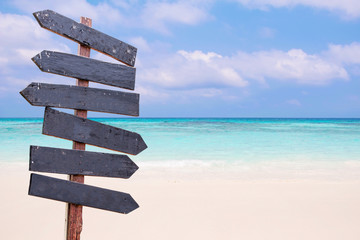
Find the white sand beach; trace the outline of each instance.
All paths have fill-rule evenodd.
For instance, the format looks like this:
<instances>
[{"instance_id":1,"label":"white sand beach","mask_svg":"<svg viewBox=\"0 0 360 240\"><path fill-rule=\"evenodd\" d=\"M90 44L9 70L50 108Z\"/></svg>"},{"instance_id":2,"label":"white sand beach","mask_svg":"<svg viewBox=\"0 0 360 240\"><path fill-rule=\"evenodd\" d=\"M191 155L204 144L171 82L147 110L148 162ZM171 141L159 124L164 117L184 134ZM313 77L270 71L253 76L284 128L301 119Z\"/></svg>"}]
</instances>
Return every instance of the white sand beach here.
<instances>
[{"instance_id":1,"label":"white sand beach","mask_svg":"<svg viewBox=\"0 0 360 240\"><path fill-rule=\"evenodd\" d=\"M145 168L140 170L129 180L86 177L86 183L106 188L130 193L139 204L140 208L127 215L84 207L82 240L105 239L154 239L158 240L179 239L244 239L251 240L276 239L339 240L337 239L358 240L360 235L360 181L344 179L276 179L234 179L206 174L191 177L170 172L153 171ZM0 206L1 210L1 239L37 239L64 239L64 225L65 203L34 197L27 195L30 173L24 163L7 167L2 165L0 177L2 193ZM62 175L52 175L63 179Z\"/></svg>"}]
</instances>

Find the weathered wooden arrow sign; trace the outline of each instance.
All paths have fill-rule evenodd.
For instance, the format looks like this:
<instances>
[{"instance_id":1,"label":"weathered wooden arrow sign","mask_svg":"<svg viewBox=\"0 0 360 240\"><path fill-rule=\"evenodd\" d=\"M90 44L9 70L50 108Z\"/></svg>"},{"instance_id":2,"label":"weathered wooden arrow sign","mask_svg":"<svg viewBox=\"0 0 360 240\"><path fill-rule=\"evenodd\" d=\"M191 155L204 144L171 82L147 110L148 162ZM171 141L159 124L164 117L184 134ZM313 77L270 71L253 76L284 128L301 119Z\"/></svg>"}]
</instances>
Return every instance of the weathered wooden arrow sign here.
<instances>
[{"instance_id":1,"label":"weathered wooden arrow sign","mask_svg":"<svg viewBox=\"0 0 360 240\"><path fill-rule=\"evenodd\" d=\"M53 32L77 42L80 44L84 45L110 56L122 62L134 67L137 50L136 48L128 44L121 41L89 27L74 21L71 19L50 10L46 10L33 13L34 16L40 25L40 26Z\"/></svg>"},{"instance_id":2,"label":"weathered wooden arrow sign","mask_svg":"<svg viewBox=\"0 0 360 240\"><path fill-rule=\"evenodd\" d=\"M45 176L31 173L30 185L28 194L31 195L65 202L112 211L126 214L138 208L139 206L131 196L130 194L101 188L55 178Z\"/></svg>"},{"instance_id":3,"label":"weathered wooden arrow sign","mask_svg":"<svg viewBox=\"0 0 360 240\"><path fill-rule=\"evenodd\" d=\"M45 72L76 78L113 86L133 90L135 85L135 77L136 69L134 68L119 64L110 63L75 55L44 50L32 58L33 62L39 67L39 69Z\"/></svg>"},{"instance_id":4,"label":"weathered wooden arrow sign","mask_svg":"<svg viewBox=\"0 0 360 240\"><path fill-rule=\"evenodd\" d=\"M117 91L93 88L85 87L39 83L32 83L19 93L32 105L75 109L80 110L86 110L121 114L133 116L139 116L139 94Z\"/></svg>"},{"instance_id":5,"label":"weathered wooden arrow sign","mask_svg":"<svg viewBox=\"0 0 360 240\"><path fill-rule=\"evenodd\" d=\"M131 154L136 155L147 148L147 146L140 135L134 132L99 123L98 122L65 113L46 107L45 111L43 127L43 134L58 137L75 141L109 149Z\"/></svg>"},{"instance_id":6,"label":"weathered wooden arrow sign","mask_svg":"<svg viewBox=\"0 0 360 240\"><path fill-rule=\"evenodd\" d=\"M127 155L112 154L77 150L71 150L65 149L34 146L30 146L30 151L29 170L31 171L77 175L101 176L106 177L127 178L131 177L138 167Z\"/></svg>"}]
</instances>

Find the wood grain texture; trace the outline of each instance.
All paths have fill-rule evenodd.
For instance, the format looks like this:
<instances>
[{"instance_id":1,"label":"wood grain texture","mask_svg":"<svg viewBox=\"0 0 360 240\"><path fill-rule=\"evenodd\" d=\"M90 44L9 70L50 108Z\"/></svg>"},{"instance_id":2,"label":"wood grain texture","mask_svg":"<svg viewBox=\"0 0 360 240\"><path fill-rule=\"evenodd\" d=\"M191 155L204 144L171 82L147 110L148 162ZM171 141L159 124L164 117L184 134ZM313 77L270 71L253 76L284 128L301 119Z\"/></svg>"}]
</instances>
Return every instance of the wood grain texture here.
<instances>
[{"instance_id":1,"label":"wood grain texture","mask_svg":"<svg viewBox=\"0 0 360 240\"><path fill-rule=\"evenodd\" d=\"M32 13L34 16L40 25L40 26L44 28L67 38L74 41L110 56L130 66L134 66L137 50L136 48L126 43L119 40L94 29L86 26L66 17L55 12L50 10L45 10Z\"/></svg>"},{"instance_id":2,"label":"wood grain texture","mask_svg":"<svg viewBox=\"0 0 360 240\"><path fill-rule=\"evenodd\" d=\"M108 85L133 90L135 86L135 79L136 69L134 68L119 64L110 63L75 55L45 50L32 58L32 61L38 66L40 70L46 72L90 81Z\"/></svg>"},{"instance_id":3,"label":"wood grain texture","mask_svg":"<svg viewBox=\"0 0 360 240\"><path fill-rule=\"evenodd\" d=\"M86 151L55 148L35 146L30 146L30 151L29 170L31 171L52 173L69 174L75 175L78 174L92 176L114 177L119 178L130 178L139 167L126 155L112 154Z\"/></svg>"},{"instance_id":4,"label":"wood grain texture","mask_svg":"<svg viewBox=\"0 0 360 240\"><path fill-rule=\"evenodd\" d=\"M71 140L96 146L105 148L130 154L136 155L147 148L147 146L139 134L119 128L99 123L88 119L82 118L46 107L44 117L43 130L43 134Z\"/></svg>"},{"instance_id":5,"label":"wood grain texture","mask_svg":"<svg viewBox=\"0 0 360 240\"><path fill-rule=\"evenodd\" d=\"M39 83L32 83L19 93L32 105L37 106L44 106L73 109L94 111L120 114L132 116L139 116L139 94L118 91L76 86Z\"/></svg>"},{"instance_id":6,"label":"wood grain texture","mask_svg":"<svg viewBox=\"0 0 360 240\"><path fill-rule=\"evenodd\" d=\"M80 235L82 231L82 227L83 223L82 218L82 205L67 203L66 206L65 230L66 234L66 240L80 240ZM78 45L78 55L88 58L90 57L90 53L91 49L89 47L79 44ZM83 184L85 180L84 175L69 175L68 180ZM84 143L73 141L73 149L78 150L85 150L86 146ZM84 17L80 17L80 23L85 25L92 28L92 19ZM89 87L89 80L76 79L76 85L78 86L85 87ZM87 110L75 110L74 112L75 116L81 117L83 118L87 118Z\"/></svg>"},{"instance_id":7,"label":"wood grain texture","mask_svg":"<svg viewBox=\"0 0 360 240\"><path fill-rule=\"evenodd\" d=\"M131 196L130 194L106 189L83 184L64 180L32 173L30 180L30 185L28 193L29 195L71 203L73 204L86 206L121 213L126 214L138 208L139 206Z\"/></svg>"}]
</instances>

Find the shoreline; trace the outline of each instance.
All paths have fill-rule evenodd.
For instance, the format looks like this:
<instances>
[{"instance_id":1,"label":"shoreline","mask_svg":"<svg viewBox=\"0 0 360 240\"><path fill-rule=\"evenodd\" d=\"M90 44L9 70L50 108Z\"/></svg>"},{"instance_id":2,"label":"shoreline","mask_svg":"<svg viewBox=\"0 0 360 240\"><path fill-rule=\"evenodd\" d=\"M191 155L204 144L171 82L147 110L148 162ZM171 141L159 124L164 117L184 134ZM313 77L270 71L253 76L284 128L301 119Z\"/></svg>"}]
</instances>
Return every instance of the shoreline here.
<instances>
[{"instance_id":1,"label":"shoreline","mask_svg":"<svg viewBox=\"0 0 360 240\"><path fill-rule=\"evenodd\" d=\"M292 162L288 161L276 161L251 163L245 162L236 164L225 164L220 162L208 164L204 164L199 161L189 161L174 165L177 161L165 162L139 162L133 161L140 167L127 181L134 179L143 179L162 180L173 179L185 181L188 180L218 180L241 181L306 181L334 182L338 181L351 182L360 181L360 161L342 161L325 162L321 161L315 162L305 161L301 162L297 161ZM5 162L0 162L0 173L9 172L19 172L31 174L28 168L28 163L24 162L15 162L11 163ZM61 174L38 173L40 174L51 175L55 177L62 178L67 175ZM101 179L102 177L89 176L89 178L96 178Z\"/></svg>"}]
</instances>

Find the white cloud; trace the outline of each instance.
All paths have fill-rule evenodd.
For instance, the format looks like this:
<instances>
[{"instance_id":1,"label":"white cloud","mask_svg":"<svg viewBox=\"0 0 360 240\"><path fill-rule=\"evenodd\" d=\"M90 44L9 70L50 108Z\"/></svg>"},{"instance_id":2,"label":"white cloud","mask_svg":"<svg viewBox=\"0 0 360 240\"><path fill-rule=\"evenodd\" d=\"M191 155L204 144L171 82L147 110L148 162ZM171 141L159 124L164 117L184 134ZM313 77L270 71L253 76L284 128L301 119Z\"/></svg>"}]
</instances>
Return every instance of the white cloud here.
<instances>
[{"instance_id":1,"label":"white cloud","mask_svg":"<svg viewBox=\"0 0 360 240\"><path fill-rule=\"evenodd\" d=\"M229 65L234 67L246 79L254 79L260 81L264 81L267 79L272 79L297 82L297 83L304 84L318 85L325 84L335 79L348 79L348 75L344 67L329 60L320 55L311 55L306 53L300 49L292 49L286 52L277 50L255 52L251 53L239 52L234 56L228 59Z\"/></svg>"},{"instance_id":2,"label":"white cloud","mask_svg":"<svg viewBox=\"0 0 360 240\"><path fill-rule=\"evenodd\" d=\"M6 81L8 85L8 86L18 89L22 87L27 85L29 82L29 80L27 80L19 78L12 77L8 77L7 76Z\"/></svg>"},{"instance_id":3,"label":"white cloud","mask_svg":"<svg viewBox=\"0 0 360 240\"><path fill-rule=\"evenodd\" d=\"M248 7L252 8L256 8L266 10L270 7L278 8L283 7L294 7L299 5L304 6L312 7L320 9L324 9L338 14L342 17L348 19L352 19L360 17L360 2L357 0L234 0Z\"/></svg>"},{"instance_id":4,"label":"white cloud","mask_svg":"<svg viewBox=\"0 0 360 240\"><path fill-rule=\"evenodd\" d=\"M121 63L117 60L111 57L99 52L95 51L91 51L90 56L91 58L101 61L113 63L118 64L119 64Z\"/></svg>"},{"instance_id":5,"label":"white cloud","mask_svg":"<svg viewBox=\"0 0 360 240\"><path fill-rule=\"evenodd\" d=\"M119 7L125 9L129 9L131 8L131 4L133 4L138 0L129 0L131 1L125 0L111 0L111 3L117 7Z\"/></svg>"},{"instance_id":6,"label":"white cloud","mask_svg":"<svg viewBox=\"0 0 360 240\"><path fill-rule=\"evenodd\" d=\"M137 84L135 89L138 94L139 92L140 96L140 102L141 100L142 104L146 104L153 101L167 101L171 96L168 91L162 89L156 88L156 89L150 86L146 85Z\"/></svg>"},{"instance_id":7,"label":"white cloud","mask_svg":"<svg viewBox=\"0 0 360 240\"><path fill-rule=\"evenodd\" d=\"M0 82L3 88L3 94L13 94L18 92L32 81L37 81L52 82L55 76L51 74L47 75L39 70L37 66L31 61L31 58L44 49L65 52L70 52L70 48L65 44L51 38L54 34L42 29L34 19L27 16L14 14L6 14L0 13L0 37L1 41L0 48L0 73L1 75ZM58 82L64 82L62 79ZM69 41L65 39L64 41Z\"/></svg>"},{"instance_id":8,"label":"white cloud","mask_svg":"<svg viewBox=\"0 0 360 240\"><path fill-rule=\"evenodd\" d=\"M211 60L215 58L222 58L222 56L213 52L204 53L200 51L189 52L183 51L185 50L181 50L177 52L184 57L189 61L195 61L199 60L208 63L210 63Z\"/></svg>"},{"instance_id":9,"label":"white cloud","mask_svg":"<svg viewBox=\"0 0 360 240\"><path fill-rule=\"evenodd\" d=\"M194 89L186 91L182 91L186 93L185 94L194 96L199 97L199 96L201 97L212 98L210 97L222 96L224 92L224 91L221 90L216 88L204 88L202 89Z\"/></svg>"},{"instance_id":10,"label":"white cloud","mask_svg":"<svg viewBox=\"0 0 360 240\"><path fill-rule=\"evenodd\" d=\"M145 6L142 13L141 18L145 27L164 33L168 34L169 32L167 25L169 23L179 23L189 25L195 25L199 23L209 19L210 17L205 8L202 4L198 4L190 1L164 2L154 2L148 1Z\"/></svg>"},{"instance_id":11,"label":"white cloud","mask_svg":"<svg viewBox=\"0 0 360 240\"><path fill-rule=\"evenodd\" d=\"M14 0L13 4L21 10L27 13L32 13L41 10L50 9L75 20L79 19L80 16L90 17L96 25L107 26L115 26L145 28L150 29L165 34L171 34L167 24L175 23L189 25L195 25L206 20L211 19L207 11L208 1L178 1L174 2L162 1L146 1L144 4L137 1L127 2L129 1L119 1L101 2L97 4L92 4L84 0L70 0L64 1L42 0L33 1L23 0Z\"/></svg>"},{"instance_id":12,"label":"white cloud","mask_svg":"<svg viewBox=\"0 0 360 240\"><path fill-rule=\"evenodd\" d=\"M142 83L136 85L135 91L140 94L140 98L141 104L150 104L154 102L167 103L170 101L174 101L178 103L181 102L188 102L189 98L193 98L193 97L197 98L201 97L202 98L210 98L219 97L226 100L231 101L239 99L239 96L233 96L228 94L226 90L214 88L187 89L168 89L160 88L156 86L152 85L144 84L140 81L137 81Z\"/></svg>"},{"instance_id":13,"label":"white cloud","mask_svg":"<svg viewBox=\"0 0 360 240\"><path fill-rule=\"evenodd\" d=\"M25 0L14 0L13 4L25 12L30 13L47 9L50 9L75 20L79 20L80 16L89 17L97 24L118 24L122 21L125 21L123 16L118 9L106 3L100 3L96 5L92 5L85 0L68 0L64 1L42 0L31 1Z\"/></svg>"},{"instance_id":14,"label":"white cloud","mask_svg":"<svg viewBox=\"0 0 360 240\"><path fill-rule=\"evenodd\" d=\"M329 46L329 50L325 52L326 56L332 59L332 61L341 63L346 64L360 64L360 43L358 42L354 42L348 45L340 45L330 44Z\"/></svg>"},{"instance_id":15,"label":"white cloud","mask_svg":"<svg viewBox=\"0 0 360 240\"><path fill-rule=\"evenodd\" d=\"M152 53L141 58L142 66L137 71L138 80L153 85L168 89L208 89L215 88L219 89L229 87L244 88L253 82L257 82L268 85L273 81L280 81L305 85L325 85L337 80L349 80L349 75L346 66L349 62L356 64L360 63L357 59L360 44L355 43L348 45L330 45L327 51L316 54L309 54L300 49L291 49L287 51L274 50L253 52L251 53L240 51L231 56L223 56L215 52L189 51L181 50L172 54L157 54Z\"/></svg>"},{"instance_id":16,"label":"white cloud","mask_svg":"<svg viewBox=\"0 0 360 240\"><path fill-rule=\"evenodd\" d=\"M2 45L1 43L0 47L8 47L7 45L11 44L14 46L28 47L26 46L37 44L37 41L43 39L50 39L50 34L45 31L43 31L33 19L27 16L14 14L6 14L0 13L0 34ZM30 39L27 38L30 37Z\"/></svg>"},{"instance_id":17,"label":"white cloud","mask_svg":"<svg viewBox=\"0 0 360 240\"><path fill-rule=\"evenodd\" d=\"M59 51L69 52L70 50L68 46L60 42L51 39L51 33L39 27L38 23L33 19L27 16L12 14L6 14L0 13L0 37L1 41L0 50L0 70L5 71L12 65L29 65L33 64L31 58L38 53L45 49Z\"/></svg>"},{"instance_id":18,"label":"white cloud","mask_svg":"<svg viewBox=\"0 0 360 240\"><path fill-rule=\"evenodd\" d=\"M179 89L186 88L207 88L217 86L226 86L245 87L247 84L234 69L219 62L222 57L219 55L211 52L209 53L204 53L200 51L189 52L182 50L174 54L163 55L157 57L153 56L151 61L142 60L143 65L142 69L138 69L137 74L141 80L167 88L175 88Z\"/></svg>"},{"instance_id":19,"label":"white cloud","mask_svg":"<svg viewBox=\"0 0 360 240\"><path fill-rule=\"evenodd\" d=\"M129 38L129 43L130 43L135 46L138 50L138 52L149 52L151 51L151 47L150 49L148 42L142 37L134 37L130 39Z\"/></svg>"}]
</instances>

